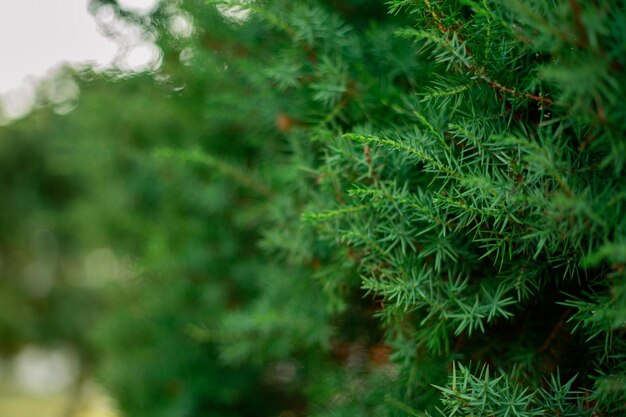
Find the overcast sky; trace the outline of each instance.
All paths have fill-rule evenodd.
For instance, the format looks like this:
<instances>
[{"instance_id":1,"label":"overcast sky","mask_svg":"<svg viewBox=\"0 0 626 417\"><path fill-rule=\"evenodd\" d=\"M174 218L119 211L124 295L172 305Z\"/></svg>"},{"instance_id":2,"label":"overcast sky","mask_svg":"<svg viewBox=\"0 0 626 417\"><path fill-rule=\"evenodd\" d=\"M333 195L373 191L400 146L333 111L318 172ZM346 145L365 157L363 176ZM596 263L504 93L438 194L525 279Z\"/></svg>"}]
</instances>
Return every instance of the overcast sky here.
<instances>
[{"instance_id":1,"label":"overcast sky","mask_svg":"<svg viewBox=\"0 0 626 417\"><path fill-rule=\"evenodd\" d=\"M5 100L18 100L28 93L32 80L41 78L64 62L77 63L90 62L102 67L109 65L117 54L117 44L99 34L94 18L87 11L88 0L0 0L0 95ZM122 6L142 12L149 11L155 4L157 0L118 0Z\"/></svg>"}]
</instances>

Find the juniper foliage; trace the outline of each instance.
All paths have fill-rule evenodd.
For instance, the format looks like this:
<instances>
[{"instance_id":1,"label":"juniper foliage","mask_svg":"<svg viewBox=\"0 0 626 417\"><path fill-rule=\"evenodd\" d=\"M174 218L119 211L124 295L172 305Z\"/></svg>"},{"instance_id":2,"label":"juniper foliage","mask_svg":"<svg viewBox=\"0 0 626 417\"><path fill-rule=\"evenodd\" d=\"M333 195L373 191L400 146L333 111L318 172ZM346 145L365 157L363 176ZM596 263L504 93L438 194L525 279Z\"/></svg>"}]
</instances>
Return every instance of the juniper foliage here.
<instances>
[{"instance_id":1,"label":"juniper foliage","mask_svg":"<svg viewBox=\"0 0 626 417\"><path fill-rule=\"evenodd\" d=\"M367 30L311 4L217 2L247 8L283 41L276 46L281 60L263 72L287 100L309 104L289 107L288 117L298 123L284 132L297 158L303 145L315 156L295 161L315 178L309 186L314 197L306 202L301 220L316 233L308 255L321 265L316 276L338 312L349 308L349 294L364 290L385 330L402 395L390 399L402 409L449 415L614 415L624 413L623 359L624 203L624 121L620 99L625 86L623 55L624 4L617 2L553 2L427 1L389 1L390 13L399 17L383 24L371 23ZM301 251L300 243L289 230L280 240L275 229L265 235L265 246L280 252ZM443 407L434 402L430 386L438 387Z\"/></svg>"},{"instance_id":2,"label":"juniper foliage","mask_svg":"<svg viewBox=\"0 0 626 417\"><path fill-rule=\"evenodd\" d=\"M128 415L189 416L193 415L432 416L626 416L626 372L624 330L626 315L626 201L624 122L626 5L623 1L533 0L391 0L385 5L375 1L164 1L149 17L131 15L111 1L98 0L92 7L113 7L118 16L141 23L163 51L163 65L147 87L147 76L123 85L161 94L159 111L134 124L132 118L104 119L80 131L86 139L94 129L100 139L123 138L134 146L113 159L137 180L137 188L111 184L126 204L111 238L136 257L141 278L116 289L93 337L100 359L98 374ZM193 24L192 34L182 36L171 30L171 22L182 16ZM144 101L118 101L129 109L149 108ZM99 166L103 178L113 172ZM157 217L144 215L154 207Z\"/></svg>"},{"instance_id":3,"label":"juniper foliage","mask_svg":"<svg viewBox=\"0 0 626 417\"><path fill-rule=\"evenodd\" d=\"M207 119L214 125L231 126L249 147L247 167L225 164L214 150L165 149L159 152L183 163L201 163L253 194L261 210L252 211L266 260L248 270L255 293L250 300L194 331L194 338L218 346L223 364L255 364L303 395L313 415L381 414L386 415L614 415L624 412L623 311L624 179L623 110L619 103L623 86L623 4L608 1L585 5L574 1L390 1L388 15L360 14L357 2L312 3L277 1L263 2L211 1L214 6L183 3L195 18L199 9L220 10L210 27L195 20L196 33L179 48L191 48L192 66L221 74L207 97ZM364 317L374 315L381 321L383 339ZM277 369L296 373L286 378Z\"/></svg>"}]
</instances>

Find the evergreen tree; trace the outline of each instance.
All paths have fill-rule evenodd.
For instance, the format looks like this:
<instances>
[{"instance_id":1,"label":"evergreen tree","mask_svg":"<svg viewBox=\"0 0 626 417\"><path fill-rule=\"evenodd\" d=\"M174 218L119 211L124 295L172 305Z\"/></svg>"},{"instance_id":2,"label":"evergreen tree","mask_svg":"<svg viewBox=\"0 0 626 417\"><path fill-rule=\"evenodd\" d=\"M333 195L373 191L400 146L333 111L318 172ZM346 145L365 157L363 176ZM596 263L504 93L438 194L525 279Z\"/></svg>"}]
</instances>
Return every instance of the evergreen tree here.
<instances>
[{"instance_id":1,"label":"evergreen tree","mask_svg":"<svg viewBox=\"0 0 626 417\"><path fill-rule=\"evenodd\" d=\"M603 416L626 415L626 373L624 327L626 316L625 112L619 100L625 92L626 4L622 1L522 0L391 0L384 8L379 1L185 1L163 4L147 18L128 14L114 2L99 0L93 7L112 6L119 17L141 23L157 40L164 62L158 73L120 82L84 81L82 102L72 114L53 120L59 130L81 138L85 153L72 153L72 172L88 176L87 184L107 184L109 192L86 192L84 213L105 206L106 220L86 221L120 250L131 253L140 269L137 279L107 292L110 302L92 339L100 357L98 374L128 416L271 415L356 416ZM103 100L119 102L124 111L91 117ZM172 22L188 18L194 29L189 36L178 35ZM102 164L84 164L97 154Z\"/></svg>"},{"instance_id":2,"label":"evergreen tree","mask_svg":"<svg viewBox=\"0 0 626 417\"><path fill-rule=\"evenodd\" d=\"M382 386L389 402L403 410L439 410L445 415L616 415L624 412L622 313L624 215L623 202L623 119L619 98L624 88L623 56L624 5L613 2L580 5L576 2L393 2L390 11L407 19L360 26L317 6L272 2L264 5L239 3L280 37L273 54L264 73L292 104L287 116L296 126L285 131L297 163L313 175L312 196L306 199L302 219L317 230L307 256L321 266L316 276L339 310L351 308L350 292L366 291L384 326L398 376L398 392ZM301 244L290 227L266 231L263 242L289 259L298 259ZM443 404L432 398L436 386ZM345 389L357 383L347 378Z\"/></svg>"}]
</instances>

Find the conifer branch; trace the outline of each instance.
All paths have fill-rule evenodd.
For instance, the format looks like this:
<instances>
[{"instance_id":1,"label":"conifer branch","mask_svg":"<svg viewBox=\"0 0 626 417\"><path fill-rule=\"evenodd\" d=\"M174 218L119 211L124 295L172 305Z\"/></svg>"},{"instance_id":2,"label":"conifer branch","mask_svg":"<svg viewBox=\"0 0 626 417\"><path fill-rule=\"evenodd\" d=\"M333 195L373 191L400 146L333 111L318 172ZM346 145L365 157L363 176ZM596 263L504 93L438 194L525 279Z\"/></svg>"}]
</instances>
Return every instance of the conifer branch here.
<instances>
[{"instance_id":1,"label":"conifer branch","mask_svg":"<svg viewBox=\"0 0 626 417\"><path fill-rule=\"evenodd\" d=\"M270 188L253 177L248 173L237 167L221 160L211 155L198 151L177 150L170 148L159 148L155 153L157 156L189 162L199 163L215 169L222 174L233 179L240 184L266 197L270 197L274 194Z\"/></svg>"},{"instance_id":2,"label":"conifer branch","mask_svg":"<svg viewBox=\"0 0 626 417\"><path fill-rule=\"evenodd\" d=\"M445 41L448 45L452 45L457 37L460 41L460 46L462 49L462 55L457 54L455 47L449 50L459 57L459 61L463 68L467 69L478 79L487 83L490 87L496 91L528 99L539 102L543 104L550 105L554 104L554 100L547 98L520 91L514 88L508 87L502 84L488 75L485 67L476 65L471 63L472 54L465 42L463 42L461 36L457 33L457 29L444 27L440 18L434 11L429 0L423 0L427 7L429 14L433 17L436 26L440 33L445 36Z\"/></svg>"},{"instance_id":3,"label":"conifer branch","mask_svg":"<svg viewBox=\"0 0 626 417\"><path fill-rule=\"evenodd\" d=\"M344 138L363 143L371 143L388 146L397 150L405 151L417 157L432 167L456 179L460 179L462 176L432 157L417 149L408 146L401 143L390 140L377 137L369 137L353 134L344 134Z\"/></svg>"}]
</instances>

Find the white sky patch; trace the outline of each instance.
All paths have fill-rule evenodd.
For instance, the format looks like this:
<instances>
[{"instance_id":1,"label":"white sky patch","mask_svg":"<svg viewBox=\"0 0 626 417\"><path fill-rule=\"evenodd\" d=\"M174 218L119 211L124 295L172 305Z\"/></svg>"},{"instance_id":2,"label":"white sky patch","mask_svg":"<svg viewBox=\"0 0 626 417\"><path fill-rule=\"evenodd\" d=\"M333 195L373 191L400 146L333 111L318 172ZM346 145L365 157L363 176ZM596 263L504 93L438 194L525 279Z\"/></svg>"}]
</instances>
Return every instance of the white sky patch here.
<instances>
[{"instance_id":1,"label":"white sky patch","mask_svg":"<svg viewBox=\"0 0 626 417\"><path fill-rule=\"evenodd\" d=\"M193 31L193 25L191 19L187 14L181 12L173 15L169 20L169 30L171 34L177 37L181 38L185 38L191 35Z\"/></svg>"},{"instance_id":2,"label":"white sky patch","mask_svg":"<svg viewBox=\"0 0 626 417\"><path fill-rule=\"evenodd\" d=\"M221 15L230 20L237 23L242 23L246 21L250 17L251 9L242 6L232 5L228 5L218 4L217 8ZM243 0L242 3L250 3L254 0Z\"/></svg>"},{"instance_id":3,"label":"white sky patch","mask_svg":"<svg viewBox=\"0 0 626 417\"><path fill-rule=\"evenodd\" d=\"M123 8L127 10L132 11L139 14L147 14L155 9L159 1L157 0L118 0L118 4Z\"/></svg>"},{"instance_id":4,"label":"white sky patch","mask_svg":"<svg viewBox=\"0 0 626 417\"><path fill-rule=\"evenodd\" d=\"M121 70L136 71L155 68L160 61L158 48L146 39L142 39L137 28L128 28L122 31L124 44L122 52L117 42L104 36L87 8L89 0L0 0L0 90L0 113L4 113L5 118L12 119L24 116L31 108L35 100L34 87L41 79L49 77L64 65L77 66L87 64L99 69L104 69L117 65ZM158 5L158 0L119 0L120 5L126 9L141 14L150 13ZM124 59L119 59L121 51L124 55Z\"/></svg>"},{"instance_id":5,"label":"white sky patch","mask_svg":"<svg viewBox=\"0 0 626 417\"><path fill-rule=\"evenodd\" d=\"M62 62L80 63L87 62L102 66L110 65L117 52L117 45L111 40L105 38L98 31L96 23L87 10L87 0L19 0L19 1L0 1L0 52L3 57L0 67L0 92L5 92L20 85L28 77L41 77L50 69Z\"/></svg>"}]
</instances>

